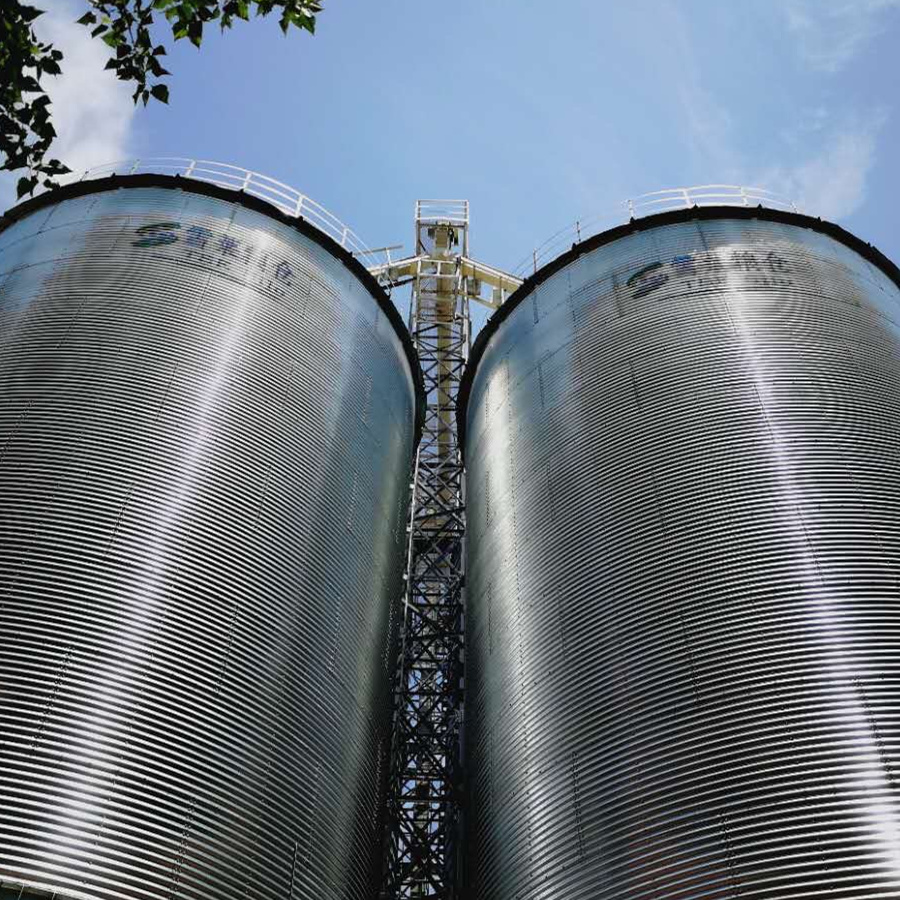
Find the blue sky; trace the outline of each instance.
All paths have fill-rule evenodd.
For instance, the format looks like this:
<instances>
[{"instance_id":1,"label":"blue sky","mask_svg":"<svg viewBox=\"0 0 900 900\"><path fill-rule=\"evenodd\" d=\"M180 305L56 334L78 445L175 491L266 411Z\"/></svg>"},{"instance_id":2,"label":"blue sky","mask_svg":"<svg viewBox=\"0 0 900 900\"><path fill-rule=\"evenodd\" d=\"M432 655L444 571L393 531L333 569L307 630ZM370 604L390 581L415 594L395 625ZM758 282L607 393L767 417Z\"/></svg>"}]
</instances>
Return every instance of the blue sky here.
<instances>
[{"instance_id":1,"label":"blue sky","mask_svg":"<svg viewBox=\"0 0 900 900\"><path fill-rule=\"evenodd\" d=\"M418 197L468 198L471 202L473 255L500 267L512 267L537 243L576 217L601 214L628 196L667 187L717 182L756 184L787 194L808 211L840 222L900 262L900 237L896 229L899 116L895 87L900 81L900 0L557 0L551 3L532 0L326 0L315 37L296 31L283 38L274 19L239 24L225 36L211 29L200 52L182 42L169 56L171 103L133 111L127 90L102 69L105 48L68 23L82 12L76 0L48 0L42 29L67 52L70 67L51 86L59 129L58 153L77 168L130 156L178 155L233 162L272 176L303 190L350 224L372 246L411 242L413 205ZM0 186L2 205L10 203L9 183Z\"/></svg>"}]
</instances>

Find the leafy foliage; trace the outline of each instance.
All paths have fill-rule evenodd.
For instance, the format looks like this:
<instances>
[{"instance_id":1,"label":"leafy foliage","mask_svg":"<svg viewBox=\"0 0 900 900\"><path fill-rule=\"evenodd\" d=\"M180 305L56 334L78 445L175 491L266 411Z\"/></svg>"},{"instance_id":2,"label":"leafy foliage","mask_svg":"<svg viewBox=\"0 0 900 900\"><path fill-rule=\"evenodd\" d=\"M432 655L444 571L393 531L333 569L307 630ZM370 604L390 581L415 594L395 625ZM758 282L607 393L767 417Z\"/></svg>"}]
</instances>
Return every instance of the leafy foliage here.
<instances>
[{"instance_id":1,"label":"leafy foliage","mask_svg":"<svg viewBox=\"0 0 900 900\"><path fill-rule=\"evenodd\" d=\"M69 171L59 160L45 158L56 133L51 122L49 98L39 83L44 75L59 75L62 54L50 44L41 43L34 33L32 24L42 11L13 0L0 0L0 150L3 160L0 171L26 169L29 173L18 180L18 197L31 192L43 181L44 186L52 186L52 177Z\"/></svg>"},{"instance_id":2,"label":"leafy foliage","mask_svg":"<svg viewBox=\"0 0 900 900\"><path fill-rule=\"evenodd\" d=\"M88 10L77 22L91 29L91 36L105 42L113 53L106 65L119 79L134 85L133 101L147 103L152 98L167 104L169 97L168 87L161 79L170 74L159 59L166 55L166 47L152 39L164 18L175 40L186 39L200 48L205 27L215 22L224 30L232 27L234 21L278 14L280 28L285 34L293 26L314 33L316 16L322 10L322 0L86 0ZM30 193L41 183L50 188L54 176L70 171L59 160L45 158L55 134L50 117L50 101L40 82L43 75L60 75L63 54L50 44L41 44L31 25L42 12L17 0L0 0L0 153L4 159L0 170L29 169L29 174L18 181L18 196Z\"/></svg>"},{"instance_id":3,"label":"leafy foliage","mask_svg":"<svg viewBox=\"0 0 900 900\"><path fill-rule=\"evenodd\" d=\"M115 70L117 77L135 85L133 100L145 103L152 97L163 102L168 102L168 87L155 80L169 74L158 60L167 52L163 44L154 45L151 34L157 13L165 17L175 40L187 39L200 48L205 26L217 22L223 30L231 27L236 19L249 20L251 14L266 16L278 10L282 32L286 33L292 25L314 33L316 14L321 11L321 0L88 0L90 8L77 22L91 28L91 35L102 39L115 53L105 68Z\"/></svg>"}]
</instances>

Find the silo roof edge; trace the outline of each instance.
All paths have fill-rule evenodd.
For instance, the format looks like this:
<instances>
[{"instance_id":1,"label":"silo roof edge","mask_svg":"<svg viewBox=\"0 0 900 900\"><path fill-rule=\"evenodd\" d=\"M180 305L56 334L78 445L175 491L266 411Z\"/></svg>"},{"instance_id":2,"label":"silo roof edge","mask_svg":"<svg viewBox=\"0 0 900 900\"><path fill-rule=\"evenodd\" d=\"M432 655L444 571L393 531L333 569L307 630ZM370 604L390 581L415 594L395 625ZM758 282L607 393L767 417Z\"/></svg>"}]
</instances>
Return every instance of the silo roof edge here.
<instances>
[{"instance_id":1,"label":"silo roof edge","mask_svg":"<svg viewBox=\"0 0 900 900\"><path fill-rule=\"evenodd\" d=\"M113 175L106 178L73 182L58 187L22 202L0 215L0 233L14 223L36 211L67 199L129 187L156 187L168 189L178 189L239 204L294 228L337 258L361 281L389 319L399 338L410 366L416 394L416 414L414 446L418 445L424 423L425 405L424 379L419 359L408 330L399 312L388 295L362 263L351 253L329 236L304 219L287 215L271 204L255 196L210 183L178 176L149 173L129 175Z\"/></svg>"},{"instance_id":2,"label":"silo roof edge","mask_svg":"<svg viewBox=\"0 0 900 900\"><path fill-rule=\"evenodd\" d=\"M456 413L460 447L465 453L465 420L470 391L476 370L488 343L500 326L519 304L526 297L540 284L581 256L605 245L633 234L667 225L688 222L694 220L739 219L746 220L759 219L787 224L820 232L842 243L879 268L900 288L900 268L875 247L834 223L800 213L760 206L754 207L726 206L698 206L668 211L636 219L589 237L547 263L526 279L491 316L479 333L473 345L461 380Z\"/></svg>"}]
</instances>

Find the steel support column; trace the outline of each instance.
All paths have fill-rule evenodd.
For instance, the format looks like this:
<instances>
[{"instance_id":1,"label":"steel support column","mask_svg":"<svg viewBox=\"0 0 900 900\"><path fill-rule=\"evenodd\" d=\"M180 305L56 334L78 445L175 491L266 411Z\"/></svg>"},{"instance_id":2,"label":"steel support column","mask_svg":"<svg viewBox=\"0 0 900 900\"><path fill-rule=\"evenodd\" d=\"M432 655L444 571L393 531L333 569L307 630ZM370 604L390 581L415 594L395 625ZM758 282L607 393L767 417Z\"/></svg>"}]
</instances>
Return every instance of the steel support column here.
<instances>
[{"instance_id":1,"label":"steel support column","mask_svg":"<svg viewBox=\"0 0 900 900\"><path fill-rule=\"evenodd\" d=\"M464 585L464 487L456 424L456 401L469 347L468 299L458 258L467 251L468 203L462 202L435 206L419 201L416 219L417 260L413 272L410 328L424 372L427 409L414 477L410 527L410 548L402 648L397 688L385 895L391 898L454 897L461 783L460 752L463 683Z\"/></svg>"},{"instance_id":2,"label":"steel support column","mask_svg":"<svg viewBox=\"0 0 900 900\"><path fill-rule=\"evenodd\" d=\"M522 280L468 257L468 201L419 201L416 208L416 254L369 270L387 285L412 284L409 326L423 370L426 395L426 416L413 479L404 624L397 681L384 887L382 896L388 900L430 897L452 900L458 896L462 787L461 746L464 700L464 583L465 485L457 428L457 398L470 347L470 300L496 309ZM481 296L490 287L490 298Z\"/></svg>"}]
</instances>

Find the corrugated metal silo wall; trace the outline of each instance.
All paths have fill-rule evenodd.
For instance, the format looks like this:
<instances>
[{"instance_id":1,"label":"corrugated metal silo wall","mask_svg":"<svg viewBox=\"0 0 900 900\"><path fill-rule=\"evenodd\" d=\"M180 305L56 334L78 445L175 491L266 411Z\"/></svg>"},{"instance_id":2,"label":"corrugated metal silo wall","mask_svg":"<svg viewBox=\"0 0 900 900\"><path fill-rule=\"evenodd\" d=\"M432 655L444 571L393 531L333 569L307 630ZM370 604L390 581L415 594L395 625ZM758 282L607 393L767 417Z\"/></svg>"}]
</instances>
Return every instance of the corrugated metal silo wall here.
<instances>
[{"instance_id":1,"label":"corrugated metal silo wall","mask_svg":"<svg viewBox=\"0 0 900 900\"><path fill-rule=\"evenodd\" d=\"M372 898L379 873L379 823L389 727L389 687L403 556L409 467L414 441L415 381L399 333L361 280L330 251L284 222L236 203L162 186L122 189L66 199L31 213L0 233L0 877L91 898Z\"/></svg>"},{"instance_id":2,"label":"corrugated metal silo wall","mask_svg":"<svg viewBox=\"0 0 900 900\"><path fill-rule=\"evenodd\" d=\"M900 894L900 813L897 789L900 724L900 291L885 271L824 232L763 218L685 219L595 246L528 290L484 344L465 411L469 504L467 766L469 781L469 873L473 900L556 898L874 897Z\"/></svg>"}]
</instances>

